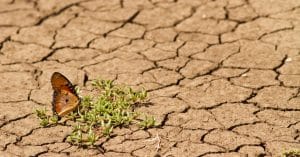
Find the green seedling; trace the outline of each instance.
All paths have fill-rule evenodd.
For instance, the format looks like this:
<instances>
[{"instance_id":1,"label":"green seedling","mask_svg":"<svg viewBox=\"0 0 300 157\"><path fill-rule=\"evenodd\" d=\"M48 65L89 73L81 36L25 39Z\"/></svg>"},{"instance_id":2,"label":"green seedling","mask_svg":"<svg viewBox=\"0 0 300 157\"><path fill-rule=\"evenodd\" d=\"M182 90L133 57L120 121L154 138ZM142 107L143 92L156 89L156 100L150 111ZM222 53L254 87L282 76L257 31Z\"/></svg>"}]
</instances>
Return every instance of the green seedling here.
<instances>
[{"instance_id":1,"label":"green seedling","mask_svg":"<svg viewBox=\"0 0 300 157\"><path fill-rule=\"evenodd\" d=\"M103 135L106 136L110 136L110 134L111 134L113 130L113 126L109 125L105 126L103 128Z\"/></svg>"},{"instance_id":2,"label":"green seedling","mask_svg":"<svg viewBox=\"0 0 300 157\"><path fill-rule=\"evenodd\" d=\"M155 126L155 120L153 116L145 116L144 120L139 123L140 127L144 129L150 128Z\"/></svg>"},{"instance_id":3,"label":"green seedling","mask_svg":"<svg viewBox=\"0 0 300 157\"><path fill-rule=\"evenodd\" d=\"M82 135L82 130L80 125L76 125L73 129L72 134L67 137L67 141L74 144L81 144L83 140Z\"/></svg>"},{"instance_id":4,"label":"green seedling","mask_svg":"<svg viewBox=\"0 0 300 157\"><path fill-rule=\"evenodd\" d=\"M88 133L87 141L87 145L94 145L94 143L99 139L99 135L98 137L94 132L94 130L93 132L91 128Z\"/></svg>"},{"instance_id":5,"label":"green seedling","mask_svg":"<svg viewBox=\"0 0 300 157\"><path fill-rule=\"evenodd\" d=\"M36 113L37 116L41 119L46 119L47 117L46 113L46 109L36 109L35 113Z\"/></svg>"},{"instance_id":6,"label":"green seedling","mask_svg":"<svg viewBox=\"0 0 300 157\"><path fill-rule=\"evenodd\" d=\"M93 145L102 137L110 137L111 133L112 133L114 128L119 127L125 127L129 125L139 124L142 129L146 129L155 126L155 119L151 116L145 116L145 119L142 120L138 119L138 113L134 111L135 104L139 104L145 102L147 97L147 92L144 90L136 91L129 87L122 86L116 85L110 80L96 80L92 82L93 90L98 92L97 95L89 96L91 95L84 96L80 96L81 101L77 109L62 118L75 122L74 124L72 133L67 137L67 141L73 144L80 145ZM40 124L45 127L51 125L59 123L58 116L46 116L46 110L37 110L36 113L40 120ZM81 93L79 88L75 88L76 93L79 95Z\"/></svg>"},{"instance_id":7,"label":"green seedling","mask_svg":"<svg viewBox=\"0 0 300 157\"><path fill-rule=\"evenodd\" d=\"M44 127L46 127L50 125L55 124L58 122L58 117L56 115L52 116L50 116L46 115L46 109L36 109L35 112L36 114L40 120L40 125Z\"/></svg>"},{"instance_id":8,"label":"green seedling","mask_svg":"<svg viewBox=\"0 0 300 157\"><path fill-rule=\"evenodd\" d=\"M55 115L49 118L49 122L52 124L54 124L58 123L58 117Z\"/></svg>"},{"instance_id":9,"label":"green seedling","mask_svg":"<svg viewBox=\"0 0 300 157\"><path fill-rule=\"evenodd\" d=\"M49 120L47 119L41 119L40 121L40 125L44 127L48 126L49 124Z\"/></svg>"},{"instance_id":10,"label":"green seedling","mask_svg":"<svg viewBox=\"0 0 300 157\"><path fill-rule=\"evenodd\" d=\"M300 149L292 149L294 150L285 151L282 156L285 157L300 157Z\"/></svg>"}]
</instances>

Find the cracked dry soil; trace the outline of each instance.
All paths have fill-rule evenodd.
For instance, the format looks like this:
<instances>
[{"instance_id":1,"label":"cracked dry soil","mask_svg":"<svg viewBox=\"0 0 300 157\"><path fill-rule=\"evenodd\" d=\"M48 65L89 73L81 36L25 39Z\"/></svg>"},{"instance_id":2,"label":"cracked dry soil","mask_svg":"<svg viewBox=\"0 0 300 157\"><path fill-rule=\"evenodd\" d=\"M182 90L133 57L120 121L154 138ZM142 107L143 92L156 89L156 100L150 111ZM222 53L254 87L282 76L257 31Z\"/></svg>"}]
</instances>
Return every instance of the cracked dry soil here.
<instances>
[{"instance_id":1,"label":"cracked dry soil","mask_svg":"<svg viewBox=\"0 0 300 157\"><path fill-rule=\"evenodd\" d=\"M22 156L57 157L72 156L127 157L132 156L141 157L154 155L181 157L235 157L280 156L286 150L300 148L300 0L131 0L1 0L0 7L0 157ZM91 81L100 76L105 79L112 79L118 83L130 85L137 88L144 86L149 92L152 105L140 107L136 109L154 115L160 127L144 130L132 127L115 130L113 138L99 142L99 146L104 152L94 148L79 148L64 141L72 129L68 126L60 126L41 128L37 119L33 112L34 108L46 108L51 109L52 91L49 79L53 71L59 71L84 90L88 91Z\"/></svg>"}]
</instances>

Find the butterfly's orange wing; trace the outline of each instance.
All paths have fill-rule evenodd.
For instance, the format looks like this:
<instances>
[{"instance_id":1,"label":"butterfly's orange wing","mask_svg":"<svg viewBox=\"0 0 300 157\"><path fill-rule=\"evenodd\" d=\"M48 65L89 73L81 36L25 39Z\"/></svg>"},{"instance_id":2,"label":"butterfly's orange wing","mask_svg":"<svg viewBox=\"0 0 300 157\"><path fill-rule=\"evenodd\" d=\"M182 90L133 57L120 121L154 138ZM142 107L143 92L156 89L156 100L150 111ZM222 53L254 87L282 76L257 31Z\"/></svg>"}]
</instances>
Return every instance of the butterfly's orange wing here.
<instances>
[{"instance_id":1,"label":"butterfly's orange wing","mask_svg":"<svg viewBox=\"0 0 300 157\"><path fill-rule=\"evenodd\" d=\"M80 103L80 99L79 98L75 92L73 86L69 80L64 76L61 74L57 72L54 72L51 78L51 82L53 90L54 90L53 99L53 104L52 102L54 112L58 115L61 116L63 116L69 113L75 109L78 105Z\"/></svg>"}]
</instances>

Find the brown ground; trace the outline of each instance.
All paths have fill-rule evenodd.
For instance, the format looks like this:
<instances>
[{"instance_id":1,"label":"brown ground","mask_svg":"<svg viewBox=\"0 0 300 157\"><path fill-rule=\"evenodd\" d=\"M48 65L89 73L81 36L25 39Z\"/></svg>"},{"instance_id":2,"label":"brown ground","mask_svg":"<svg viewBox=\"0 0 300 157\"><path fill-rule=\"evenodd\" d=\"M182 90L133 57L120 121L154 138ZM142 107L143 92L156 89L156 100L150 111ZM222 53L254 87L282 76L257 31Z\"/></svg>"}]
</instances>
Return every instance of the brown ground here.
<instances>
[{"instance_id":1,"label":"brown ground","mask_svg":"<svg viewBox=\"0 0 300 157\"><path fill-rule=\"evenodd\" d=\"M260 156L278 156L287 149L300 148L300 10L300 0L173 0L101 0L1 0L0 7L0 91L0 156L37 156L41 157L80 156L153 156L157 153L166 156L238 157L247 154L251 157ZM152 106L138 108L139 110L154 114L161 127L147 130L139 130L134 127L115 131L117 136L103 143L104 155L97 149L82 149L64 142L66 136L70 131L70 127L64 126L41 128L33 112L34 108L51 107L52 92L49 78L54 71L62 72L73 82L84 88L88 87L91 80L100 76L107 79L113 79L117 82L135 86L143 86L149 89Z\"/></svg>"}]
</instances>

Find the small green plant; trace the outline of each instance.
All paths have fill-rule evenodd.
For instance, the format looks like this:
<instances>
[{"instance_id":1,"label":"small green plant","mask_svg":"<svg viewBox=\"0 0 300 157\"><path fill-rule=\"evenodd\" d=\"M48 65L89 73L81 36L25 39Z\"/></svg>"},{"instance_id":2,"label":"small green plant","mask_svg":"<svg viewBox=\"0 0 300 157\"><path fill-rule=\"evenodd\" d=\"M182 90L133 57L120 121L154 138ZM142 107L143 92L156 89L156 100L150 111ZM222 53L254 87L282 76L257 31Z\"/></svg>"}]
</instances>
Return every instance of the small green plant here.
<instances>
[{"instance_id":1,"label":"small green plant","mask_svg":"<svg viewBox=\"0 0 300 157\"><path fill-rule=\"evenodd\" d=\"M134 111L134 105L145 102L148 93L144 90L140 91L135 91L129 87L115 85L112 80L97 80L92 82L93 90L97 91L98 94L94 96L85 96L81 97L81 102L76 110L75 110L66 116L64 118L75 122L72 133L67 137L67 141L74 144L81 145L94 145L98 139L105 136L109 138L114 128L122 126L127 126L133 124L139 125L142 129L146 129L155 126L155 121L154 117L150 116L146 116L142 120L138 118L140 114ZM45 127L59 123L57 116L50 116L46 115L46 110L36 110L36 113L40 120L40 124ZM76 92L79 94L81 89L75 88Z\"/></svg>"},{"instance_id":2,"label":"small green plant","mask_svg":"<svg viewBox=\"0 0 300 157\"><path fill-rule=\"evenodd\" d=\"M40 120L40 125L42 125L44 127L54 124L57 124L58 122L58 117L56 116L50 116L46 115L46 111L48 110L44 109L38 109L34 112L36 112L36 114Z\"/></svg>"},{"instance_id":3,"label":"small green plant","mask_svg":"<svg viewBox=\"0 0 300 157\"><path fill-rule=\"evenodd\" d=\"M155 126L155 120L153 116L145 116L144 120L142 120L139 124L141 128L145 129L150 128L154 126Z\"/></svg>"},{"instance_id":4,"label":"small green plant","mask_svg":"<svg viewBox=\"0 0 300 157\"><path fill-rule=\"evenodd\" d=\"M284 152L282 156L285 157L300 157L300 149L292 149L294 150L289 150Z\"/></svg>"}]
</instances>

